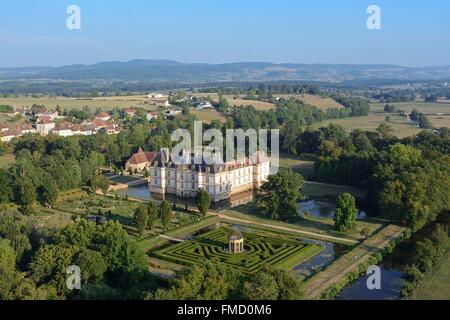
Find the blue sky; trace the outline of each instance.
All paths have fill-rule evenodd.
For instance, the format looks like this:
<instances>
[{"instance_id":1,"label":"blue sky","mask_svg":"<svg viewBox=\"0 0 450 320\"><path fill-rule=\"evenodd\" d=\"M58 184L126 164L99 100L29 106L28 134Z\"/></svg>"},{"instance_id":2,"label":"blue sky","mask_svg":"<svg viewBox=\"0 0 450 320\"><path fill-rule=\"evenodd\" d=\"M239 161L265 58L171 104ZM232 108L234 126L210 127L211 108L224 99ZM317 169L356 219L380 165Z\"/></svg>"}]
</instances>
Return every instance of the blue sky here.
<instances>
[{"instance_id":1,"label":"blue sky","mask_svg":"<svg viewBox=\"0 0 450 320\"><path fill-rule=\"evenodd\" d=\"M444 0L415 1L411 0L259 0L132 0L125 1L111 0L13 0L0 3L0 66L58 65L117 60L125 61L139 58L176 60L183 62L199 62L218 63L242 61L259 61L305 63L381 63L413 66L450 65L450 1ZM382 31L369 31L366 26L366 8L372 4L380 5L382 16ZM66 25L66 7L76 3L81 9L81 30L67 30Z\"/></svg>"}]
</instances>

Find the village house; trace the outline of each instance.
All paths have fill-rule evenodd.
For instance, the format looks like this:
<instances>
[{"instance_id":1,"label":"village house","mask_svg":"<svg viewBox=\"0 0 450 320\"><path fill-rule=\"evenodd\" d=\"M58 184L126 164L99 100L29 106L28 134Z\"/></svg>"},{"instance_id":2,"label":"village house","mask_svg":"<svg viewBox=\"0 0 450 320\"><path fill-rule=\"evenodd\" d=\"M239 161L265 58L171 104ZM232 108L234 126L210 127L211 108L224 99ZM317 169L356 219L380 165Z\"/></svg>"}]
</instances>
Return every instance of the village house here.
<instances>
[{"instance_id":1,"label":"village house","mask_svg":"<svg viewBox=\"0 0 450 320\"><path fill-rule=\"evenodd\" d=\"M138 171L142 171L145 169L149 170L151 165L159 153L155 152L144 152L142 148L139 148L138 152L136 154L132 155L130 159L127 162L125 168L127 172L128 172L131 168L132 172Z\"/></svg>"},{"instance_id":2,"label":"village house","mask_svg":"<svg viewBox=\"0 0 450 320\"><path fill-rule=\"evenodd\" d=\"M117 124L113 121L105 121L97 119L93 119L95 120L86 120L81 123L82 128L83 127L88 127L92 133L93 134L101 133L112 134L116 134L120 133L120 129L118 124Z\"/></svg>"},{"instance_id":3,"label":"village house","mask_svg":"<svg viewBox=\"0 0 450 320\"><path fill-rule=\"evenodd\" d=\"M147 112L146 118L148 122L149 120L149 122L154 119L156 120L158 118L159 114L158 112L149 112L148 114Z\"/></svg>"},{"instance_id":4,"label":"village house","mask_svg":"<svg viewBox=\"0 0 450 320\"><path fill-rule=\"evenodd\" d=\"M197 104L196 107L197 110L209 109L213 108L212 104L209 102L201 102Z\"/></svg>"},{"instance_id":5,"label":"village house","mask_svg":"<svg viewBox=\"0 0 450 320\"><path fill-rule=\"evenodd\" d=\"M53 112L49 111L51 112L40 112L35 115L37 119L41 120L42 119L46 119L48 118L53 121L57 118L58 118L59 114L57 111Z\"/></svg>"},{"instance_id":6,"label":"village house","mask_svg":"<svg viewBox=\"0 0 450 320\"><path fill-rule=\"evenodd\" d=\"M22 125L18 125L14 128L19 131L20 131L22 135L25 134L29 133L33 134L38 132L37 131L31 124L20 124Z\"/></svg>"},{"instance_id":7,"label":"village house","mask_svg":"<svg viewBox=\"0 0 450 320\"><path fill-rule=\"evenodd\" d=\"M158 93L152 93L148 95L149 102L159 107L170 107L169 98L169 96Z\"/></svg>"},{"instance_id":8,"label":"village house","mask_svg":"<svg viewBox=\"0 0 450 320\"><path fill-rule=\"evenodd\" d=\"M23 115L21 116L32 115L32 110L30 108L18 107L15 109L16 113Z\"/></svg>"},{"instance_id":9,"label":"village house","mask_svg":"<svg viewBox=\"0 0 450 320\"><path fill-rule=\"evenodd\" d=\"M37 121L36 128L37 132L43 136L47 136L55 127L55 122L49 117L44 117Z\"/></svg>"},{"instance_id":10,"label":"village house","mask_svg":"<svg viewBox=\"0 0 450 320\"><path fill-rule=\"evenodd\" d=\"M160 93L150 93L148 96L149 99L157 99L168 98L168 96L166 96Z\"/></svg>"},{"instance_id":11,"label":"village house","mask_svg":"<svg viewBox=\"0 0 450 320\"><path fill-rule=\"evenodd\" d=\"M27 133L36 133L36 129L33 128L31 124L19 124L11 128L7 125L3 124L0 124L0 140L3 142L9 142L14 138L19 137Z\"/></svg>"},{"instance_id":12,"label":"village house","mask_svg":"<svg viewBox=\"0 0 450 320\"><path fill-rule=\"evenodd\" d=\"M171 106L169 102L169 100L164 100L162 101L157 101L153 104L155 104L155 106L160 107L164 107L166 108Z\"/></svg>"},{"instance_id":13,"label":"village house","mask_svg":"<svg viewBox=\"0 0 450 320\"><path fill-rule=\"evenodd\" d=\"M20 131L14 130L7 130L9 131L4 131L0 132L0 140L3 142L9 142L13 139L20 136L21 135Z\"/></svg>"},{"instance_id":14,"label":"village house","mask_svg":"<svg viewBox=\"0 0 450 320\"><path fill-rule=\"evenodd\" d=\"M131 118L136 116L138 111L137 109L133 108L126 108L128 109L124 109L124 116L127 117Z\"/></svg>"},{"instance_id":15,"label":"village house","mask_svg":"<svg viewBox=\"0 0 450 320\"><path fill-rule=\"evenodd\" d=\"M8 125L4 124L0 124L0 132L6 132L10 130L10 127Z\"/></svg>"},{"instance_id":16,"label":"village house","mask_svg":"<svg viewBox=\"0 0 450 320\"><path fill-rule=\"evenodd\" d=\"M109 135L116 134L120 133L120 128L114 123L110 123L112 124L108 124L105 128L100 129L99 132L101 132L105 133Z\"/></svg>"},{"instance_id":17,"label":"village house","mask_svg":"<svg viewBox=\"0 0 450 320\"><path fill-rule=\"evenodd\" d=\"M89 125L84 125L86 126L80 126L79 135L88 136L92 135L93 133L93 127Z\"/></svg>"},{"instance_id":18,"label":"village house","mask_svg":"<svg viewBox=\"0 0 450 320\"><path fill-rule=\"evenodd\" d=\"M251 158L247 158L241 161L233 161L225 163L217 162L217 164L210 165L205 163L201 164L195 164L193 160L195 155L190 156L191 161L191 165L177 165L173 163L169 149L162 149L158 154L150 168L150 192L158 194L171 194L181 197L196 197L198 191L201 187L209 193L213 202L217 202L231 198L232 195L259 188L268 178L270 171L270 161L263 153L259 152L255 153Z\"/></svg>"},{"instance_id":19,"label":"village house","mask_svg":"<svg viewBox=\"0 0 450 320\"><path fill-rule=\"evenodd\" d=\"M183 113L182 112L181 110L175 110L171 109L171 110L166 111L166 116L169 117L175 117Z\"/></svg>"},{"instance_id":20,"label":"village house","mask_svg":"<svg viewBox=\"0 0 450 320\"><path fill-rule=\"evenodd\" d=\"M77 126L72 123L68 122L64 122L55 126L55 128L50 132L52 133L59 136L66 137L75 135L79 130L78 126Z\"/></svg>"},{"instance_id":21,"label":"village house","mask_svg":"<svg viewBox=\"0 0 450 320\"><path fill-rule=\"evenodd\" d=\"M108 113L104 112L102 112L97 115L96 115L95 119L103 121L108 121L112 118L111 117Z\"/></svg>"}]
</instances>

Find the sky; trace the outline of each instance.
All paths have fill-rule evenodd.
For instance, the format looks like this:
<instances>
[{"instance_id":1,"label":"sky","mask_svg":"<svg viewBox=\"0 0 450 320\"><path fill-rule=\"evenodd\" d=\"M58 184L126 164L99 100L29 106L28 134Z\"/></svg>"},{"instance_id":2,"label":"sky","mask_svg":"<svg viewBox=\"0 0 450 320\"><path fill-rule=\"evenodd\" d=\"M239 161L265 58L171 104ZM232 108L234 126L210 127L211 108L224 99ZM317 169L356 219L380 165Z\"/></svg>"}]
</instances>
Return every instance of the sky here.
<instances>
[{"instance_id":1,"label":"sky","mask_svg":"<svg viewBox=\"0 0 450 320\"><path fill-rule=\"evenodd\" d=\"M103 61L126 61L136 59L166 59L184 62L219 63L254 61L282 63L393 64L407 66L427 66L450 65L450 1L446 0L369 0L141 0L121 1L117 0L3 0L0 4L0 67L25 66L57 66L71 64L91 64ZM65 24L70 15L66 12L68 5L78 5L81 11L81 30L69 30ZM368 30L366 23L369 16L366 11L369 5L377 5L381 10L381 30Z\"/></svg>"}]
</instances>

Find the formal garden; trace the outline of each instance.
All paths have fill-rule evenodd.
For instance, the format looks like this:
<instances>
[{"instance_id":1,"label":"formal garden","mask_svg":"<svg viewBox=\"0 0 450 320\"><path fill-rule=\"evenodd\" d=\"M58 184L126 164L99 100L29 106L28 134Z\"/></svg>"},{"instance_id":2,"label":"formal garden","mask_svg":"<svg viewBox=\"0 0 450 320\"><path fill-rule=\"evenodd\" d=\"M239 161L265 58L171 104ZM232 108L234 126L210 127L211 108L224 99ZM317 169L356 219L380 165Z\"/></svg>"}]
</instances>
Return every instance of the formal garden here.
<instances>
[{"instance_id":1,"label":"formal garden","mask_svg":"<svg viewBox=\"0 0 450 320\"><path fill-rule=\"evenodd\" d=\"M212 261L222 263L246 274L254 274L264 266L270 266L281 269L288 270L320 253L324 249L320 245L302 242L294 238L283 234L266 232L248 231L242 232L244 239L244 253L233 254L228 252L228 236L234 232L232 228L222 227L198 236L193 239L177 244L173 244L154 251L150 254L154 257L174 263L189 266L200 264L206 259Z\"/></svg>"},{"instance_id":2,"label":"formal garden","mask_svg":"<svg viewBox=\"0 0 450 320\"><path fill-rule=\"evenodd\" d=\"M139 202L116 197L107 197L98 195L94 196L89 196L86 194L77 194L73 197L71 197L60 203L56 209L65 212L81 217L86 217L91 215L98 216L105 216L108 220L119 221L131 235L137 236L134 220L134 214L137 208L144 204ZM173 212L173 214L167 230L175 229L181 226L187 225L196 221L199 219L198 215L176 208ZM157 235L163 231L163 227L159 219L152 230L145 230L145 237Z\"/></svg>"}]
</instances>

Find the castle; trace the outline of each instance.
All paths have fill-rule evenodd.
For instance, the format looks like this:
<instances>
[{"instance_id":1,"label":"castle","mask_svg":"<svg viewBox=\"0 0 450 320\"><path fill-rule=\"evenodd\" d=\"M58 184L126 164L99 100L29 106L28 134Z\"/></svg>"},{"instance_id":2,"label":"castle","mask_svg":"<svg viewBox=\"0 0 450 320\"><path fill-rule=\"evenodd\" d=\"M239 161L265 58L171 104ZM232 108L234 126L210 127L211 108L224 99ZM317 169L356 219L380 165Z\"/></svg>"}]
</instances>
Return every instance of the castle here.
<instances>
[{"instance_id":1,"label":"castle","mask_svg":"<svg viewBox=\"0 0 450 320\"><path fill-rule=\"evenodd\" d=\"M270 171L270 161L263 153L259 152L241 161L234 161L218 164L195 164L192 157L189 165L177 165L173 163L169 149L162 149L158 154L150 166L150 183L149 188L151 193L160 194L171 194L181 197L195 198L200 187L205 190L210 194L212 202L217 202L229 199L232 195L259 188L268 178Z\"/></svg>"}]
</instances>

